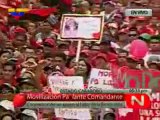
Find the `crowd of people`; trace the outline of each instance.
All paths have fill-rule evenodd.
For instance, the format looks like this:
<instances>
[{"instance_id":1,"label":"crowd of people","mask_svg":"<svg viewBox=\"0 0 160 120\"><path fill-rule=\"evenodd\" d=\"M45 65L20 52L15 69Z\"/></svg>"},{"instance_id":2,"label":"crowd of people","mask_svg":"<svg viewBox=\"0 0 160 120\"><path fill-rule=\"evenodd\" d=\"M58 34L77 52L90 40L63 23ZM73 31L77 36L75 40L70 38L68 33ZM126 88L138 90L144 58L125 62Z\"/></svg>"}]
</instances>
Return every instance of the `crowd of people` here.
<instances>
[{"instance_id":1,"label":"crowd of people","mask_svg":"<svg viewBox=\"0 0 160 120\"><path fill-rule=\"evenodd\" d=\"M92 68L107 70L112 70L113 66L117 66L120 68L124 68L138 70L149 70L160 71L160 20L158 16L142 17L127 17L124 12L126 8L145 8L148 4L143 0L137 0L130 2L115 0L107 1L99 0L77 0L73 1L69 0L61 0L60 3L67 10L62 14L59 10L60 8L57 3L56 6L47 6L44 1L36 1L28 2L24 0L20 2L16 1L19 7L27 7L30 9L47 9L51 7L56 7L57 11L48 14L46 18L35 20L32 18L32 15L28 15L29 17L18 18L10 15L4 15L5 12L0 13L1 16L0 21L0 95L2 95L0 103L0 120L47 120L66 119L64 118L56 118L55 116L54 109L43 109L37 110L14 108L12 101L14 96L12 95L23 92L50 92L47 78L50 74L54 75L54 74L62 76L82 76L84 80L84 88L87 88L89 76ZM76 63L77 41L61 40L59 39L61 16L65 13L74 14L91 14L95 15L100 14L105 16L103 36L100 43L93 41L82 41L80 56L79 61ZM130 54L130 47L132 42L137 39L145 42L149 49L146 55L142 59L138 59L134 56ZM116 109L106 109L104 116L101 118L97 117L99 112L91 109L93 120L99 119L104 120L116 120ZM0 9L3 11L8 11L2 0L0 0ZM41 15L36 15L41 18ZM134 120L138 119L130 119Z\"/></svg>"}]
</instances>

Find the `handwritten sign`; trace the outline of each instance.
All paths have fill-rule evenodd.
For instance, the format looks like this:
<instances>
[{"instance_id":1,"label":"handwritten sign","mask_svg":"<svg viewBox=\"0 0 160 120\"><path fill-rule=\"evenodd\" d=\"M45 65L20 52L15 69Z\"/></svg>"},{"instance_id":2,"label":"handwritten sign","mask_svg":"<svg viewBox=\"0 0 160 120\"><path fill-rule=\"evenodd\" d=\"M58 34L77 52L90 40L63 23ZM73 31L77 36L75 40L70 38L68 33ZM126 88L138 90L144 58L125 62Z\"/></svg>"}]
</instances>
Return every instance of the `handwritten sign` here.
<instances>
[{"instance_id":1,"label":"handwritten sign","mask_svg":"<svg viewBox=\"0 0 160 120\"><path fill-rule=\"evenodd\" d=\"M60 93L60 89L84 89L83 78L84 77L76 76L71 77L69 76L50 76L49 79L49 84L52 91L52 92L56 93Z\"/></svg>"},{"instance_id":2,"label":"handwritten sign","mask_svg":"<svg viewBox=\"0 0 160 120\"><path fill-rule=\"evenodd\" d=\"M119 72L119 76L118 77L119 81L116 82L119 83L121 85L123 85L118 87L126 88L148 88L153 90L151 91L160 91L159 86L160 88L160 71L151 71L135 70L128 69L128 70L121 72Z\"/></svg>"},{"instance_id":3,"label":"handwritten sign","mask_svg":"<svg viewBox=\"0 0 160 120\"><path fill-rule=\"evenodd\" d=\"M56 117L70 119L87 120L90 120L91 118L90 112L89 109L55 109L55 113Z\"/></svg>"},{"instance_id":4,"label":"handwritten sign","mask_svg":"<svg viewBox=\"0 0 160 120\"><path fill-rule=\"evenodd\" d=\"M151 109L143 109L139 110L139 120L160 120L160 93L152 93L152 98Z\"/></svg>"},{"instance_id":5,"label":"handwritten sign","mask_svg":"<svg viewBox=\"0 0 160 120\"><path fill-rule=\"evenodd\" d=\"M89 80L89 85L88 86L91 90L92 88L99 89L112 89L113 87L114 81L113 83L111 71L107 70L105 70L93 68L91 71L90 79Z\"/></svg>"},{"instance_id":6,"label":"handwritten sign","mask_svg":"<svg viewBox=\"0 0 160 120\"><path fill-rule=\"evenodd\" d=\"M103 28L104 20L104 16L102 15L90 15L74 14L64 14L62 17L60 33L60 39L65 40L79 40L94 41L100 41L102 37Z\"/></svg>"}]
</instances>

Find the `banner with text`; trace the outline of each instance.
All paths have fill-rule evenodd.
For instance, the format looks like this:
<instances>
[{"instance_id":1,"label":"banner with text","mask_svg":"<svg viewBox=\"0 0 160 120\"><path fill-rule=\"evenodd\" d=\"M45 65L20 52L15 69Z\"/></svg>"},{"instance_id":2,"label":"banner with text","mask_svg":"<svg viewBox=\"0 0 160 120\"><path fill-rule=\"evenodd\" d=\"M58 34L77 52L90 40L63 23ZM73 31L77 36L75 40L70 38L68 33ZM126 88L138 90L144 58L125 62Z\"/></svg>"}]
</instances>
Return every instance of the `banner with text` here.
<instances>
[{"instance_id":1,"label":"banner with text","mask_svg":"<svg viewBox=\"0 0 160 120\"><path fill-rule=\"evenodd\" d=\"M56 109L55 111L56 117L70 119L87 120L90 120L91 118L90 112L89 109Z\"/></svg>"},{"instance_id":2,"label":"banner with text","mask_svg":"<svg viewBox=\"0 0 160 120\"><path fill-rule=\"evenodd\" d=\"M109 89L113 89L113 85L114 83L112 79L112 74L110 70L106 70L100 69L92 68L89 80L89 83L88 88L91 89L104 89L102 90Z\"/></svg>"},{"instance_id":3,"label":"banner with text","mask_svg":"<svg viewBox=\"0 0 160 120\"><path fill-rule=\"evenodd\" d=\"M126 67L119 68L117 67L116 69L116 67L112 69L112 74L113 72L112 76L114 81L116 81L116 88L120 88L122 89L127 88L125 89L134 88L139 88L148 89L152 89L153 92L157 92L160 91L159 86L160 88L160 71L152 70L136 70L130 69Z\"/></svg>"},{"instance_id":4,"label":"banner with text","mask_svg":"<svg viewBox=\"0 0 160 120\"><path fill-rule=\"evenodd\" d=\"M73 77L67 76L50 76L49 79L49 84L51 89L53 93L60 93L60 89L84 89L83 78L84 77L76 76L71 76Z\"/></svg>"}]
</instances>

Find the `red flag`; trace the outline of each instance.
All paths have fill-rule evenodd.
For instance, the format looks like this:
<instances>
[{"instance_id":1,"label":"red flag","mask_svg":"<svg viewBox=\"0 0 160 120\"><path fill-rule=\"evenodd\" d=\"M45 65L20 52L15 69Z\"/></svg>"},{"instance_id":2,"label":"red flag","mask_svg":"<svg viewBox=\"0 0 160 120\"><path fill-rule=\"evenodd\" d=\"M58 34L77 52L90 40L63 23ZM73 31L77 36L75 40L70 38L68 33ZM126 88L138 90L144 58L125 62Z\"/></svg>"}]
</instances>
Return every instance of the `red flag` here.
<instances>
[{"instance_id":1,"label":"red flag","mask_svg":"<svg viewBox=\"0 0 160 120\"><path fill-rule=\"evenodd\" d=\"M33 14L38 15L43 17L48 16L52 13L57 12L57 9L55 8L45 8L41 9L33 9L28 12L28 14Z\"/></svg>"}]
</instances>

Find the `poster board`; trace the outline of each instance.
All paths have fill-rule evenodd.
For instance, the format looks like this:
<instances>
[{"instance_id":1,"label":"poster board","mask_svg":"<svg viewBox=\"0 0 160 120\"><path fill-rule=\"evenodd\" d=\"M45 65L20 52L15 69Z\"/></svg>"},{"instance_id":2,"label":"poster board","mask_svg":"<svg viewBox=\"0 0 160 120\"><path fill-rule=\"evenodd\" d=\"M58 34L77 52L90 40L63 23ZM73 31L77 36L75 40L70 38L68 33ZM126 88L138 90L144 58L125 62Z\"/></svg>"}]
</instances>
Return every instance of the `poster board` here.
<instances>
[{"instance_id":1,"label":"poster board","mask_svg":"<svg viewBox=\"0 0 160 120\"><path fill-rule=\"evenodd\" d=\"M55 109L55 111L56 117L61 118L71 119L86 120L90 120L91 119L91 115L89 109Z\"/></svg>"},{"instance_id":2,"label":"poster board","mask_svg":"<svg viewBox=\"0 0 160 120\"><path fill-rule=\"evenodd\" d=\"M52 92L56 93L60 93L60 89L84 89L83 78L84 77L76 76L50 76L49 79L49 84L51 88ZM61 108L57 109L56 107L55 112L56 117L61 118L72 119L76 119L87 120L91 119L91 117L89 109L75 109L63 108L65 109Z\"/></svg>"},{"instance_id":3,"label":"poster board","mask_svg":"<svg viewBox=\"0 0 160 120\"><path fill-rule=\"evenodd\" d=\"M95 41L97 42L101 40L102 38L103 33L104 19L104 15L94 15L72 14L65 14L62 16L60 30L60 34L59 39L64 40L72 40L77 41L81 40L86 41Z\"/></svg>"},{"instance_id":4,"label":"poster board","mask_svg":"<svg viewBox=\"0 0 160 120\"><path fill-rule=\"evenodd\" d=\"M115 68L115 70L113 70L113 72L112 76L114 80L115 82L116 80L116 88L125 89L135 88L140 89L140 88L145 89L152 89L153 92L160 92L160 88L159 90L160 84L160 71L154 70L139 70L129 69L125 67L120 67L122 68Z\"/></svg>"},{"instance_id":5,"label":"poster board","mask_svg":"<svg viewBox=\"0 0 160 120\"><path fill-rule=\"evenodd\" d=\"M92 68L89 80L89 83L88 88L91 89L100 89L104 90L109 89L113 89L114 87L114 81L112 79L112 72L110 70L106 70L100 69Z\"/></svg>"},{"instance_id":6,"label":"poster board","mask_svg":"<svg viewBox=\"0 0 160 120\"><path fill-rule=\"evenodd\" d=\"M83 78L84 77L78 76L70 76L72 77L68 76L50 76L49 79L49 85L52 91L52 92L56 93L60 93L60 89L84 89Z\"/></svg>"}]
</instances>

